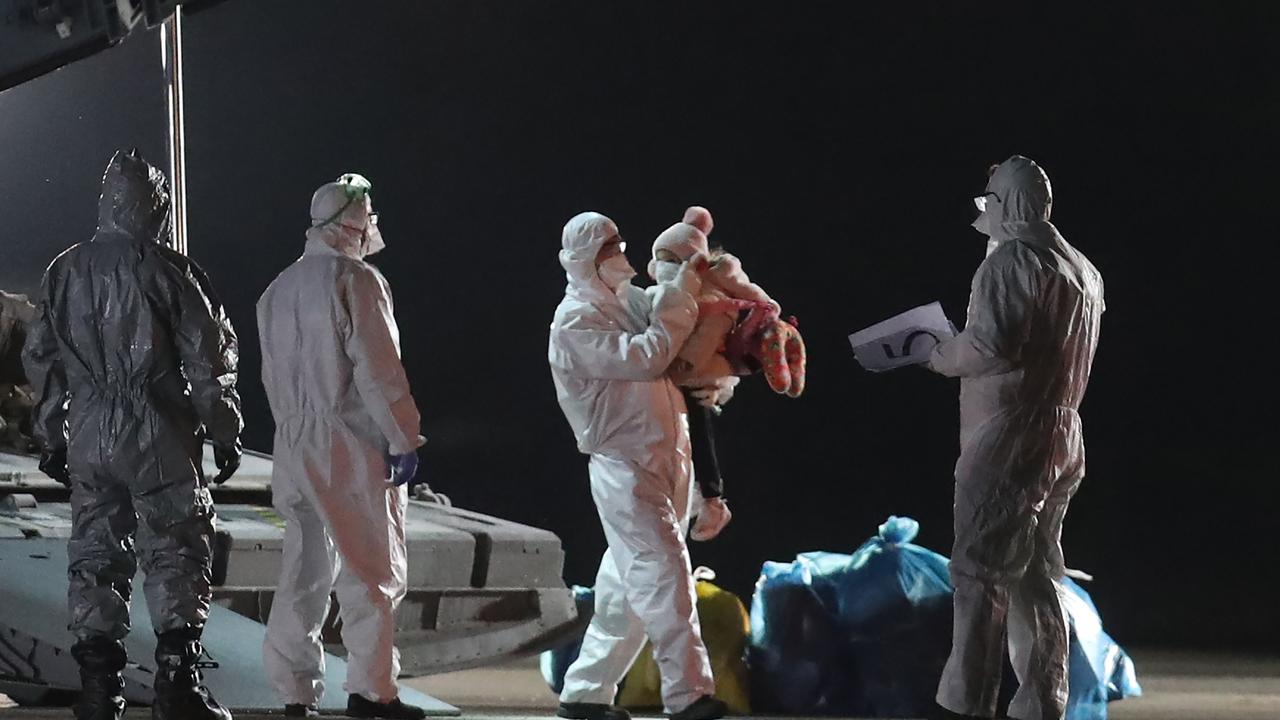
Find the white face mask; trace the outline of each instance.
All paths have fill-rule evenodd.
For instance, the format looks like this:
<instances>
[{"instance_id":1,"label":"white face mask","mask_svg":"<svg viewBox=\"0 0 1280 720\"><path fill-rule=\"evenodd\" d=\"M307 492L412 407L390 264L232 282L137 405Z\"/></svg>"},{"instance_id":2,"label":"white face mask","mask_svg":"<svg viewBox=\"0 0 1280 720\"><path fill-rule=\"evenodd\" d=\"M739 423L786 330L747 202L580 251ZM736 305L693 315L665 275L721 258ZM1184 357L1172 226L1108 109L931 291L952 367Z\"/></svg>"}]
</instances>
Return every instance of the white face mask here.
<instances>
[{"instance_id":1,"label":"white face mask","mask_svg":"<svg viewBox=\"0 0 1280 720\"><path fill-rule=\"evenodd\" d=\"M668 261L657 261L655 264L655 281L662 283L666 283L674 281L679 271L681 264Z\"/></svg>"},{"instance_id":2,"label":"white face mask","mask_svg":"<svg viewBox=\"0 0 1280 720\"><path fill-rule=\"evenodd\" d=\"M988 192L973 198L974 203L980 212L979 216L970 225L985 235L989 236L993 235L993 213L997 211L999 206L999 199L993 192Z\"/></svg>"},{"instance_id":3,"label":"white face mask","mask_svg":"<svg viewBox=\"0 0 1280 720\"><path fill-rule=\"evenodd\" d=\"M989 236L993 235L993 229L991 225L991 214L990 210L984 210L975 220L972 224L974 228L983 234Z\"/></svg>"},{"instance_id":4,"label":"white face mask","mask_svg":"<svg viewBox=\"0 0 1280 720\"><path fill-rule=\"evenodd\" d=\"M598 264L597 271L600 278L609 288L615 292L634 277L636 272L624 255L618 254L610 257Z\"/></svg>"},{"instance_id":5,"label":"white face mask","mask_svg":"<svg viewBox=\"0 0 1280 720\"><path fill-rule=\"evenodd\" d=\"M371 223L366 228L362 236L362 240L363 256L367 257L378 253L386 247L378 226Z\"/></svg>"}]
</instances>

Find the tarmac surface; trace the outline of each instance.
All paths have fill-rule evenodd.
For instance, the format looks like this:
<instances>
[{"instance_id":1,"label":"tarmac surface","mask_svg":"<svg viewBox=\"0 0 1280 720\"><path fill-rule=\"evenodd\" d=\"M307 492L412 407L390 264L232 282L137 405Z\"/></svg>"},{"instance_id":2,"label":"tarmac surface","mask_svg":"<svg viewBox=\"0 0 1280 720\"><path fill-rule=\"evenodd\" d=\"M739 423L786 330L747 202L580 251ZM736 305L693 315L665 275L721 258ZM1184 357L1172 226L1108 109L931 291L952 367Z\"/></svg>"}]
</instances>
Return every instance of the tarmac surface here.
<instances>
[{"instance_id":1,"label":"tarmac surface","mask_svg":"<svg viewBox=\"0 0 1280 720\"><path fill-rule=\"evenodd\" d=\"M1144 696L1110 704L1109 715L1112 720L1280 720L1280 656L1268 657L1152 650L1132 651ZM463 718L482 718L486 720L540 720L553 717L556 700L542 681L535 660L527 659L493 667L432 676L408 681L414 687L463 709ZM69 709L5 707L0 695L0 720L71 719ZM283 717L280 713L260 714L237 712L237 720ZM145 720L151 717L147 708L129 710L127 720Z\"/></svg>"}]
</instances>

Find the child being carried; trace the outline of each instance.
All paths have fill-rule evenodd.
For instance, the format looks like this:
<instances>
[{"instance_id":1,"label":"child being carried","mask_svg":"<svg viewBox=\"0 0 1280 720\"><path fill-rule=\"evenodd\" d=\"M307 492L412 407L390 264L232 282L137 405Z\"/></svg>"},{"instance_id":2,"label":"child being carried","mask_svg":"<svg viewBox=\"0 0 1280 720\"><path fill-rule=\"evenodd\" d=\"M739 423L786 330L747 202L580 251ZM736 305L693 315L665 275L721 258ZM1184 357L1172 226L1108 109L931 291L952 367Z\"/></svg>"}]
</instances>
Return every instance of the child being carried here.
<instances>
[{"instance_id":1,"label":"child being carried","mask_svg":"<svg viewBox=\"0 0 1280 720\"><path fill-rule=\"evenodd\" d=\"M705 541L714 538L728 523L732 515L723 496L723 482L716 453L712 420L731 393L738 378L762 369L772 389L796 398L804 389L805 347L792 322L779 321L780 306L758 285L750 281L738 258L720 249L710 250L708 238L714 223L708 210L697 206L688 208L682 221L668 228L656 238L648 269L651 277L660 282L672 278L684 261L701 252L711 258L698 299L700 319L670 367L667 375L684 390L689 410L690 433L695 474L703 501L691 533L692 540ZM711 387L720 387L719 392L699 391Z\"/></svg>"}]
</instances>

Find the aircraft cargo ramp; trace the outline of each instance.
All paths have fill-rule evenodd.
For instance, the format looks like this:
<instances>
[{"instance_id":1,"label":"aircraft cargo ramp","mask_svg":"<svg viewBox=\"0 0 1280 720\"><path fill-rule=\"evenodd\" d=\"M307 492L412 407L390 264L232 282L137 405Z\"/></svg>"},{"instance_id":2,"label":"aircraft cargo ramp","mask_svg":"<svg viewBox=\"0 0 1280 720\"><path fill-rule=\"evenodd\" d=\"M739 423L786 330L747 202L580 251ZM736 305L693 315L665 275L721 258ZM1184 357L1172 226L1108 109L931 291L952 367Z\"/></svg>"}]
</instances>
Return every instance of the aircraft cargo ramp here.
<instances>
[{"instance_id":1,"label":"aircraft cargo ramp","mask_svg":"<svg viewBox=\"0 0 1280 720\"><path fill-rule=\"evenodd\" d=\"M573 629L577 621L573 600L562 580L563 552L558 538L550 532L431 502L410 500L406 523L410 591L397 613L397 638L404 676L411 677L475 667L539 651ZM0 691L22 704L66 704L79 685L66 618L66 543L71 527L67 490L39 473L34 457L0 453L0 577ZM247 452L240 471L231 481L214 490L218 519L214 566L215 607L205 634L207 649L220 668L207 674L211 690L225 705L240 709L273 708L279 703L263 678L261 643L277 579L283 539L283 523L270 507L270 457ZM128 641L127 695L132 704L150 701L154 640L139 576L135 581L132 632ZM328 648L324 709L345 708L344 676L335 602L322 635ZM428 707L436 715L456 714L456 709L405 686L405 700Z\"/></svg>"}]
</instances>

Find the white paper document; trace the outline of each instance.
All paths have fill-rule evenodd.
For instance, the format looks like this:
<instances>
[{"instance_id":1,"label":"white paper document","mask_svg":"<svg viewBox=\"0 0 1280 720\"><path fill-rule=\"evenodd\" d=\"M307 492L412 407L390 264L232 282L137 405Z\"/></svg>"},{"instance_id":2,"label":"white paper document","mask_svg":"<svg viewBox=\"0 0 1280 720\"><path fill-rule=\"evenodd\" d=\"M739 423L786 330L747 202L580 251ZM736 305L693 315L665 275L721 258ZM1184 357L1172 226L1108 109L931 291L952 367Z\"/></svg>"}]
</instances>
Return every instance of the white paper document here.
<instances>
[{"instance_id":1,"label":"white paper document","mask_svg":"<svg viewBox=\"0 0 1280 720\"><path fill-rule=\"evenodd\" d=\"M921 363L926 361L935 345L955 335L955 330L938 301L905 312L850 335L849 338L857 360L867 371L878 372Z\"/></svg>"}]
</instances>

